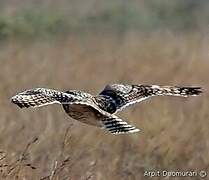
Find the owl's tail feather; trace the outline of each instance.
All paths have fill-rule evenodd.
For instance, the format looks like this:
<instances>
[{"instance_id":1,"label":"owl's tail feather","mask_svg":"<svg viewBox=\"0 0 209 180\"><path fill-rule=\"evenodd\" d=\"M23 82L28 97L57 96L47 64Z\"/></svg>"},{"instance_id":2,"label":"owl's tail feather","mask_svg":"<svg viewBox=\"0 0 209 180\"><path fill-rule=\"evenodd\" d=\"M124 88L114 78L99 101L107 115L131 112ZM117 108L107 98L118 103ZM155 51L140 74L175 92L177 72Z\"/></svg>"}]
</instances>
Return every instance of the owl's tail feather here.
<instances>
[{"instance_id":1,"label":"owl's tail feather","mask_svg":"<svg viewBox=\"0 0 209 180\"><path fill-rule=\"evenodd\" d=\"M181 96L185 97L190 96L197 96L201 94L202 92L202 88L200 87L186 87L170 86L153 86L153 90L155 91L156 95L160 95L177 96Z\"/></svg>"},{"instance_id":2,"label":"owl's tail feather","mask_svg":"<svg viewBox=\"0 0 209 180\"><path fill-rule=\"evenodd\" d=\"M110 133L114 134L118 135L116 134L120 134L133 133L141 131L137 128L129 124L125 121L121 119L116 116L112 115L108 116L107 116L102 119L103 127L101 127L107 129Z\"/></svg>"}]
</instances>

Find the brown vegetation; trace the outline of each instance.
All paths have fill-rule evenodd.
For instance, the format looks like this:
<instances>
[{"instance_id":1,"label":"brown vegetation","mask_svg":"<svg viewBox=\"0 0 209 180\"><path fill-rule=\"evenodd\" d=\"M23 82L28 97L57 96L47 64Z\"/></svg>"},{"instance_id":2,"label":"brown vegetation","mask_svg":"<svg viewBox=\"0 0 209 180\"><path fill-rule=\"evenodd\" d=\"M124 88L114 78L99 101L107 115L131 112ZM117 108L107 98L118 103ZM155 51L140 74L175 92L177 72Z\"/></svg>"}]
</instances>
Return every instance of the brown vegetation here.
<instances>
[{"instance_id":1,"label":"brown vegetation","mask_svg":"<svg viewBox=\"0 0 209 180\"><path fill-rule=\"evenodd\" d=\"M144 179L143 174L145 170L208 170L209 162L209 142L208 138L209 116L208 108L209 104L209 97L207 91L209 87L208 81L209 57L208 49L209 45L208 37L201 33L179 34L164 32L150 34L133 32L129 32L119 37L114 34L101 33L87 34L82 36L75 34L70 34L68 38L45 43L38 41L31 43L15 41L11 41L1 45L0 56L0 79L1 83L0 90L0 107L1 111L0 120L0 179L70 179L75 180L82 179L122 179L127 180ZM189 98L157 97L129 108L119 115L141 129L141 133L115 136L93 127L75 121L68 117L58 105L49 106L36 109L21 109L10 103L9 98L18 92L33 87L45 87L63 90L72 89L82 89L94 94L98 93L107 83L138 83L172 85L189 85L202 86L205 92L202 96Z\"/></svg>"},{"instance_id":2,"label":"brown vegetation","mask_svg":"<svg viewBox=\"0 0 209 180\"><path fill-rule=\"evenodd\" d=\"M188 171L192 170L197 171L204 170L209 173L209 108L208 82L209 62L208 9L209 5L208 1L166 1L161 0L155 1L115 1L107 0L99 1L65 0L47 0L43 1L31 0L8 0L0 2L0 163L0 179L14 180L49 180L144 180L144 171L155 170ZM140 133L115 136L97 128L86 125L76 121L67 116L59 105L55 105L34 109L20 109L10 102L10 97L23 90L36 87L44 87L62 90L79 89L95 94L99 93L107 83L148 84L202 86L205 92L200 96L187 98L169 97L156 97L131 107L118 115L140 129ZM162 179L161 176L153 179ZM176 176L175 180L182 179ZM188 177L184 179L192 179Z\"/></svg>"}]
</instances>

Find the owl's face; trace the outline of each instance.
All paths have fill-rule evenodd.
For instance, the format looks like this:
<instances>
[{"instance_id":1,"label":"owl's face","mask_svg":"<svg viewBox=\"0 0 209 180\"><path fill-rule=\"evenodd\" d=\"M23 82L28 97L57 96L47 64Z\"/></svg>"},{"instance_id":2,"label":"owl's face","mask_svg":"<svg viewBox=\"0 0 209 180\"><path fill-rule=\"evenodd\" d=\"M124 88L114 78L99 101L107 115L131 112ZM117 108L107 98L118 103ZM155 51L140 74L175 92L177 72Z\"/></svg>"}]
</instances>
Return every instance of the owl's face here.
<instances>
[{"instance_id":1,"label":"owl's face","mask_svg":"<svg viewBox=\"0 0 209 180\"><path fill-rule=\"evenodd\" d=\"M123 95L129 93L130 93L131 89L132 91L132 86L128 85L118 84L114 84L112 85L107 85L103 91L114 94L119 94Z\"/></svg>"}]
</instances>

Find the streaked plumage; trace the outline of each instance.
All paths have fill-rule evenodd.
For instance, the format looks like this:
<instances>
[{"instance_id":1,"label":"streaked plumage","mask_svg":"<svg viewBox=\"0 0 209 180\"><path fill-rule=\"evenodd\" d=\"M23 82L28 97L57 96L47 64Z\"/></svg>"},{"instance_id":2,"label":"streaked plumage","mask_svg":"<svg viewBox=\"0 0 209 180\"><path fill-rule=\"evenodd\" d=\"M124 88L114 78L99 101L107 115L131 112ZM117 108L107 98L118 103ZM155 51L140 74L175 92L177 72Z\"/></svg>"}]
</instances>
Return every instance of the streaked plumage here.
<instances>
[{"instance_id":1,"label":"streaked plumage","mask_svg":"<svg viewBox=\"0 0 209 180\"><path fill-rule=\"evenodd\" d=\"M103 128L114 134L131 133L140 131L135 126L130 125L125 121L116 116L115 114L123 109L128 106L146 99L150 97L163 95L174 96L180 96L185 97L190 96L194 96L198 95L202 92L200 87L186 87L168 86L146 85L132 85L115 84L111 85L107 85L102 92L98 95L94 96L85 92L76 90L71 90L64 92L59 91L50 89L40 88L33 89L22 92L12 97L10 100L21 108L27 107L38 107L50 104L57 103L62 104L63 107L66 113L73 118L84 123Z\"/></svg>"}]
</instances>

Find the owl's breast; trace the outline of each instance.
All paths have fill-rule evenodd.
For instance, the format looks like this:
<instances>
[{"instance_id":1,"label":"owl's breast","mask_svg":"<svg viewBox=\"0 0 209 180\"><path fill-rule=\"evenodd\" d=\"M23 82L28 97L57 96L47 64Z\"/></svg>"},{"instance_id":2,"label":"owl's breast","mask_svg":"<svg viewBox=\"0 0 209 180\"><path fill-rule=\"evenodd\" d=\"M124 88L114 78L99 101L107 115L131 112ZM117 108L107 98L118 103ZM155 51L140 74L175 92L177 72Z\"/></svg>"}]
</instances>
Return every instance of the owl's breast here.
<instances>
[{"instance_id":1,"label":"owl's breast","mask_svg":"<svg viewBox=\"0 0 209 180\"><path fill-rule=\"evenodd\" d=\"M68 115L74 119L79 121L90 125L97 126L101 127L102 126L100 118L101 116L101 114L92 107L90 106L78 104L72 104L74 105L67 104L63 104L63 107L65 111Z\"/></svg>"}]
</instances>

